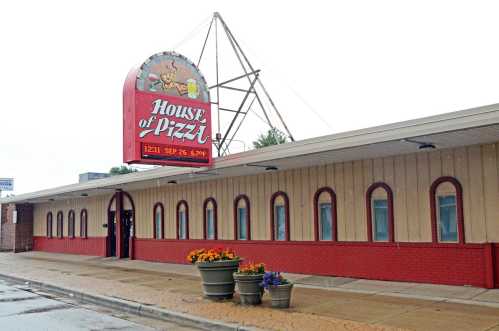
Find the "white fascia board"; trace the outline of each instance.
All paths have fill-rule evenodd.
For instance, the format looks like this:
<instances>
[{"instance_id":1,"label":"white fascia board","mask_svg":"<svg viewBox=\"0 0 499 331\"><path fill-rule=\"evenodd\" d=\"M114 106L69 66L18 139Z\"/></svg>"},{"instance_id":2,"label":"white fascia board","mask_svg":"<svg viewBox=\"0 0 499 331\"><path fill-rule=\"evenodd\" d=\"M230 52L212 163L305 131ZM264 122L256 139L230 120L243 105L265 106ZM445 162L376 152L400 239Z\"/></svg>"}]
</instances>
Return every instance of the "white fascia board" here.
<instances>
[{"instance_id":1,"label":"white fascia board","mask_svg":"<svg viewBox=\"0 0 499 331\"><path fill-rule=\"evenodd\" d=\"M402 122L303 140L231 155L215 159L213 168L194 168L163 167L145 171L95 180L85 183L79 183L20 195L8 198L0 199L0 203L12 203L95 189L113 189L127 184L200 172L239 166L247 164L268 162L293 157L335 150L351 148L373 144L447 132L492 125L499 123L499 104L492 105Z\"/></svg>"},{"instance_id":2,"label":"white fascia board","mask_svg":"<svg viewBox=\"0 0 499 331\"><path fill-rule=\"evenodd\" d=\"M244 158L244 164L262 162L297 156L362 146L378 143L398 140L415 137L492 125L499 123L499 104L493 108L486 111L475 114L463 114L463 116L448 118L447 114L422 119L375 127L367 129L353 131L304 140L302 141L284 144L232 155L225 157L216 164L225 167L239 165Z\"/></svg>"}]
</instances>

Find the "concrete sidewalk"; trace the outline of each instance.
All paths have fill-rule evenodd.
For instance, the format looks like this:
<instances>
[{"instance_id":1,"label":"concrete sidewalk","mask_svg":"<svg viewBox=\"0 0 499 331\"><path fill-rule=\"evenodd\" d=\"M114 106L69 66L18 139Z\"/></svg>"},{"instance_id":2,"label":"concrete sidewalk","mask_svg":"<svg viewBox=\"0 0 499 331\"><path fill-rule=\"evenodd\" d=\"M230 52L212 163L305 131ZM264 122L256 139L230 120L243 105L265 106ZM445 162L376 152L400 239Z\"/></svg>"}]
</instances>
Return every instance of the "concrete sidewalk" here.
<instances>
[{"instance_id":1,"label":"concrete sidewalk","mask_svg":"<svg viewBox=\"0 0 499 331\"><path fill-rule=\"evenodd\" d=\"M102 295L155 306L200 317L266 329L281 330L393 330L397 328L419 330L499 330L499 290L487 290L479 288L361 280L347 278L311 276L292 274L287 274L297 285L293 293L292 308L284 311L269 308L270 298L266 294L261 307L244 307L239 305L237 295L233 302L215 303L202 298L200 281L196 268L190 265L167 264L94 257L36 252L19 254L0 253L0 274L20 277L91 294Z\"/></svg>"}]
</instances>

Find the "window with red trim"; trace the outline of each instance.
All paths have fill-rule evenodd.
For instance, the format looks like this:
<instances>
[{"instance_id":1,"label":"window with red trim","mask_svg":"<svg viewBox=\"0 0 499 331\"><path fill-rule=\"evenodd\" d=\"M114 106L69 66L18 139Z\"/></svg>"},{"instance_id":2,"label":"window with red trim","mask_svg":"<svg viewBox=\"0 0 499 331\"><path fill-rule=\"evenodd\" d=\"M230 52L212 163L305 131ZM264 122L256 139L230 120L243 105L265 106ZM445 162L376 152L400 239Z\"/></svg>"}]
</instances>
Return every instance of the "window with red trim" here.
<instances>
[{"instance_id":1,"label":"window with red trim","mask_svg":"<svg viewBox=\"0 0 499 331\"><path fill-rule=\"evenodd\" d=\"M319 188L314 195L314 237L316 241L337 241L337 220L336 197L335 191L328 187Z\"/></svg>"},{"instance_id":2,"label":"window with red trim","mask_svg":"<svg viewBox=\"0 0 499 331\"><path fill-rule=\"evenodd\" d=\"M250 224L251 220L250 209L250 202L249 198L245 195L239 195L234 201L234 240L251 240L251 228Z\"/></svg>"},{"instance_id":3,"label":"window with red trim","mask_svg":"<svg viewBox=\"0 0 499 331\"><path fill-rule=\"evenodd\" d=\"M205 200L203 204L203 212L204 210L203 219L204 219L203 224L203 238L209 240L217 240L217 204L215 199L210 197Z\"/></svg>"},{"instance_id":4,"label":"window with red trim","mask_svg":"<svg viewBox=\"0 0 499 331\"><path fill-rule=\"evenodd\" d=\"M73 238L75 237L75 214L74 210L70 210L68 214L68 237Z\"/></svg>"},{"instance_id":5,"label":"window with red trim","mask_svg":"<svg viewBox=\"0 0 499 331\"><path fill-rule=\"evenodd\" d=\"M48 212L47 214L46 221L46 234L47 238L52 238L53 236L52 223L53 225L53 217L52 212Z\"/></svg>"},{"instance_id":6,"label":"window with red trim","mask_svg":"<svg viewBox=\"0 0 499 331\"><path fill-rule=\"evenodd\" d=\"M56 234L58 238L63 238L63 212L61 211L60 210L57 214L57 215Z\"/></svg>"},{"instance_id":7,"label":"window with red trim","mask_svg":"<svg viewBox=\"0 0 499 331\"><path fill-rule=\"evenodd\" d=\"M154 238L157 239L163 239L164 237L164 207L162 203L159 202L154 205L153 212L153 230Z\"/></svg>"},{"instance_id":8,"label":"window with red trim","mask_svg":"<svg viewBox=\"0 0 499 331\"><path fill-rule=\"evenodd\" d=\"M183 201L178 202L176 210L177 210L177 239L181 240L185 240L189 239L189 211L187 202L185 200L181 200Z\"/></svg>"},{"instance_id":9,"label":"window with red trim","mask_svg":"<svg viewBox=\"0 0 499 331\"><path fill-rule=\"evenodd\" d=\"M271 208L271 240L284 241L290 241L290 233L289 198L285 192L280 191L273 194L271 198L270 204Z\"/></svg>"},{"instance_id":10,"label":"window with red trim","mask_svg":"<svg viewBox=\"0 0 499 331\"><path fill-rule=\"evenodd\" d=\"M453 177L445 176L439 178L432 183L430 190L430 199L432 230L432 242L457 243L463 244L465 242L464 227L463 205L462 198L462 187L459 181Z\"/></svg>"},{"instance_id":11,"label":"window with red trim","mask_svg":"<svg viewBox=\"0 0 499 331\"><path fill-rule=\"evenodd\" d=\"M88 213L86 209L82 209L80 213L80 237L83 238L87 238L88 236L88 229L87 231L88 223Z\"/></svg>"},{"instance_id":12,"label":"window with red trim","mask_svg":"<svg viewBox=\"0 0 499 331\"><path fill-rule=\"evenodd\" d=\"M368 241L394 242L394 238L393 193L389 185L382 182L378 182L371 185L366 192L366 204L368 228Z\"/></svg>"}]
</instances>

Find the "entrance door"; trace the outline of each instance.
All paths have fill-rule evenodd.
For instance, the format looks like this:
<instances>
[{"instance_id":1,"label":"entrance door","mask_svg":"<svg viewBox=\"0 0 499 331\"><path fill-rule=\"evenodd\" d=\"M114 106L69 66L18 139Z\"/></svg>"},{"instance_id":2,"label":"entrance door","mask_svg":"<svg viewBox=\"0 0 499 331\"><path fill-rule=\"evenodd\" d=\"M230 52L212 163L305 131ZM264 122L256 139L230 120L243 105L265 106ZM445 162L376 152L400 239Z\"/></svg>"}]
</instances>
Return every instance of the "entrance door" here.
<instances>
[{"instance_id":1,"label":"entrance door","mask_svg":"<svg viewBox=\"0 0 499 331\"><path fill-rule=\"evenodd\" d=\"M116 256L116 212L114 211L109 211L108 216L108 232L107 245L108 255L106 256Z\"/></svg>"},{"instance_id":2,"label":"entrance door","mask_svg":"<svg viewBox=\"0 0 499 331\"><path fill-rule=\"evenodd\" d=\"M130 257L129 250L130 252L130 240L132 225L132 218L133 212L130 210L124 210L123 213L123 220L122 218L123 226L123 234L122 238L123 242L123 257L126 258Z\"/></svg>"},{"instance_id":3,"label":"entrance door","mask_svg":"<svg viewBox=\"0 0 499 331\"><path fill-rule=\"evenodd\" d=\"M108 205L107 240L106 256L116 256L120 258L133 258L133 240L135 206L131 197L127 192L121 191L117 191L112 197ZM118 218L120 219L118 224Z\"/></svg>"}]
</instances>

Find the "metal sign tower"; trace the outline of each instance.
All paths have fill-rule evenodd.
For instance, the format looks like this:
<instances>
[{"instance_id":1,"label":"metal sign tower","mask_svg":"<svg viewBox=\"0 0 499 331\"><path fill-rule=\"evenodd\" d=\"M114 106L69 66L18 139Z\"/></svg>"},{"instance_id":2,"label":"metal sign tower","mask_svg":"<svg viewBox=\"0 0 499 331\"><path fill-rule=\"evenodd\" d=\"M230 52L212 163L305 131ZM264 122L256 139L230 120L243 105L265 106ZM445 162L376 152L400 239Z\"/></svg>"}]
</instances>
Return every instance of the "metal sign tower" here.
<instances>
[{"instance_id":1,"label":"metal sign tower","mask_svg":"<svg viewBox=\"0 0 499 331\"><path fill-rule=\"evenodd\" d=\"M231 144L249 112L254 111L253 105L255 101L262 111L264 116L262 119L271 129L277 129L269 115L272 110L276 113L278 120L291 141L295 140L277 107L264 85L260 77L260 70L254 68L250 62L229 28L219 13L215 11L210 23L197 64L198 68L202 61L210 35L214 34L215 46L215 60L216 84L209 86L212 95L216 95L216 99L211 102L216 107L217 121L216 132L213 143L217 150L218 156L228 155L230 143ZM243 74L220 82L219 79L220 72L219 53L219 27L221 27L222 35L226 37L243 71ZM222 89L236 91L240 93L240 97L237 103L224 100L219 96ZM233 114L229 124L226 127L222 128L220 117L221 112L227 112ZM233 84L241 81L247 81L247 86L243 88L233 86ZM270 106L268 110L263 101L267 101Z\"/></svg>"}]
</instances>

